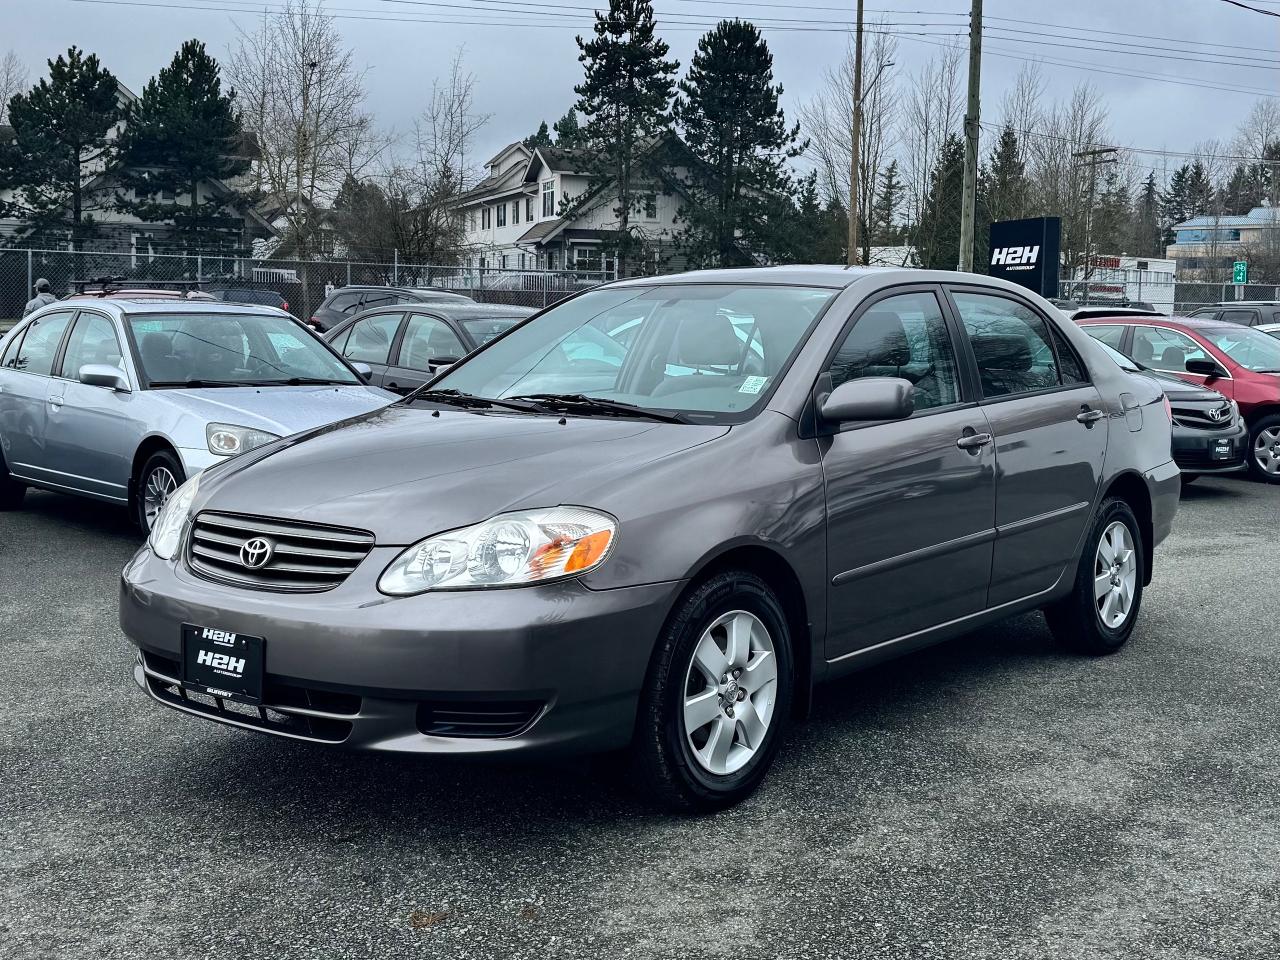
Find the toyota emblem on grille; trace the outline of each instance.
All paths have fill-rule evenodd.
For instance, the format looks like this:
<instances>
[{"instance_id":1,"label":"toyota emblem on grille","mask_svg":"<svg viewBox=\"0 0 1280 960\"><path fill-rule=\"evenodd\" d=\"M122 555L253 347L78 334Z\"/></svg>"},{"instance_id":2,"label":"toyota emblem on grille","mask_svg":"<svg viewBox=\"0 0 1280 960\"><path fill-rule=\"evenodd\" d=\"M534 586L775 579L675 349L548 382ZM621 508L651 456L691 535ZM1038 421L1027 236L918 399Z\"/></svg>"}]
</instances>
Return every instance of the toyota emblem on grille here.
<instances>
[{"instance_id":1,"label":"toyota emblem on grille","mask_svg":"<svg viewBox=\"0 0 1280 960\"><path fill-rule=\"evenodd\" d=\"M239 557L243 567L250 569L259 569L266 565L271 559L273 554L273 546L268 540L259 537L251 539L245 542L240 549Z\"/></svg>"},{"instance_id":2,"label":"toyota emblem on grille","mask_svg":"<svg viewBox=\"0 0 1280 960\"><path fill-rule=\"evenodd\" d=\"M1228 410L1227 408L1216 408L1209 411L1209 418L1216 422L1222 420L1227 416Z\"/></svg>"}]
</instances>

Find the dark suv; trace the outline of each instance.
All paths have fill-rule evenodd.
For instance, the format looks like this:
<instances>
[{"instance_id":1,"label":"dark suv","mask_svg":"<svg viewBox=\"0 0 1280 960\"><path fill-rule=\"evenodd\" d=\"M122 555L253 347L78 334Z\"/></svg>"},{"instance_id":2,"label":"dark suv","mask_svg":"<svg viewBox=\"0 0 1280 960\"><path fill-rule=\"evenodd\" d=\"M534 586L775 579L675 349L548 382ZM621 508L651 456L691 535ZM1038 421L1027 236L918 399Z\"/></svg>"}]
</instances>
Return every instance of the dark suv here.
<instances>
[{"instance_id":1,"label":"dark suv","mask_svg":"<svg viewBox=\"0 0 1280 960\"><path fill-rule=\"evenodd\" d=\"M313 328L323 333L354 314L365 310L404 303L469 303L474 302L467 296L438 288L423 287L415 288L371 285L367 286L347 285L330 293L314 312L309 322Z\"/></svg>"},{"instance_id":2,"label":"dark suv","mask_svg":"<svg viewBox=\"0 0 1280 960\"><path fill-rule=\"evenodd\" d=\"M1192 318L1216 320L1250 326L1256 326L1275 323L1280 323L1280 301L1228 301L1198 309L1187 315Z\"/></svg>"}]
</instances>

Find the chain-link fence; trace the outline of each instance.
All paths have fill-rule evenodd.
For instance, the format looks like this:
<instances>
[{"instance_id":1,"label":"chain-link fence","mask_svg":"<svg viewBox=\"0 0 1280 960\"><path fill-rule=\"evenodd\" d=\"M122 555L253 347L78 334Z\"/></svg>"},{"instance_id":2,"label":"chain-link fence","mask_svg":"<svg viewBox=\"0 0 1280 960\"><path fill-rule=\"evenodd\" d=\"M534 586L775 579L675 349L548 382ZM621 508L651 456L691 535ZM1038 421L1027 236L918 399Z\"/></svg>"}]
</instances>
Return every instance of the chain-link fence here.
<instances>
[{"instance_id":1,"label":"chain-link fence","mask_svg":"<svg viewBox=\"0 0 1280 960\"><path fill-rule=\"evenodd\" d=\"M387 262L261 260L238 257L30 249L0 249L0 330L19 318L37 279L48 279L56 297L75 292L79 283L107 278L117 279L122 286L141 287L190 283L211 292L233 288L254 288L278 292L295 315L306 320L332 290L350 284L441 288L470 296L477 301L542 308L578 291L614 278L606 271L535 271Z\"/></svg>"},{"instance_id":2,"label":"chain-link fence","mask_svg":"<svg viewBox=\"0 0 1280 960\"><path fill-rule=\"evenodd\" d=\"M1177 281L1172 274L1157 274L1146 271L1131 270L1116 272L1124 275L1085 280L1075 279L1073 274L1061 278L1058 296L1084 306L1149 306L1169 315L1185 315L1205 306L1239 300L1264 301L1280 301L1280 285L1191 282Z\"/></svg>"}]
</instances>

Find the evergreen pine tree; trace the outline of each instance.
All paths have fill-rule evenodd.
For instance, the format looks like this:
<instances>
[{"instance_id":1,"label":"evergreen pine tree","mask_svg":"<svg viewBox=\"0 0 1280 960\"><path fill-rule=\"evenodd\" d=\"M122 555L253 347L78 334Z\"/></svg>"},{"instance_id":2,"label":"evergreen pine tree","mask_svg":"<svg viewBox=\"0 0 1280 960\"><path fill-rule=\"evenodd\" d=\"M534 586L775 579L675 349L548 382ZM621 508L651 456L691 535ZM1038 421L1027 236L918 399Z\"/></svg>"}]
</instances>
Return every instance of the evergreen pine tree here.
<instances>
[{"instance_id":1,"label":"evergreen pine tree","mask_svg":"<svg viewBox=\"0 0 1280 960\"><path fill-rule=\"evenodd\" d=\"M950 133L943 143L930 175L929 187L916 229L916 244L922 267L934 269L953 269L958 259L963 182L964 144L959 136Z\"/></svg>"},{"instance_id":2,"label":"evergreen pine tree","mask_svg":"<svg viewBox=\"0 0 1280 960\"><path fill-rule=\"evenodd\" d=\"M1132 247L1136 256L1149 257L1163 256L1160 196L1156 183L1155 173L1151 172L1138 193L1134 206Z\"/></svg>"},{"instance_id":3,"label":"evergreen pine tree","mask_svg":"<svg viewBox=\"0 0 1280 960\"><path fill-rule=\"evenodd\" d=\"M86 55L73 45L66 54L48 62L49 75L28 92L15 95L10 101L8 120L13 129L12 141L0 145L0 190L12 191L10 199L0 198L0 216L25 221L27 237L47 236L49 240L69 238L77 252L96 229L92 212L99 199L89 187L91 180L114 158L115 148L108 136L121 117L117 79L100 64L96 55Z\"/></svg>"},{"instance_id":4,"label":"evergreen pine tree","mask_svg":"<svg viewBox=\"0 0 1280 960\"><path fill-rule=\"evenodd\" d=\"M901 231L897 224L898 218L905 195L905 186L900 177L897 160L892 160L878 176L873 203L870 235L872 244L880 246L891 246L899 244L901 240Z\"/></svg>"},{"instance_id":5,"label":"evergreen pine tree","mask_svg":"<svg viewBox=\"0 0 1280 960\"><path fill-rule=\"evenodd\" d=\"M556 122L553 126L556 144L563 147L572 147L580 136L581 132L576 111L571 109L566 115Z\"/></svg>"},{"instance_id":6,"label":"evergreen pine tree","mask_svg":"<svg viewBox=\"0 0 1280 960\"><path fill-rule=\"evenodd\" d=\"M118 198L120 208L147 222L174 222L176 233L189 251L206 250L240 238L241 221L228 214L228 207L243 206L245 200L200 189L209 180L225 181L246 172L251 167L243 149L241 121L234 104L234 93L222 92L219 66L197 39L184 43L169 65L148 82L139 101L131 108L121 142L120 167L117 179L127 192Z\"/></svg>"},{"instance_id":7,"label":"evergreen pine tree","mask_svg":"<svg viewBox=\"0 0 1280 960\"><path fill-rule=\"evenodd\" d=\"M779 103L782 88L773 84L772 53L755 25L735 20L723 21L700 39L672 111L682 130L684 140L698 162L691 167L685 181L686 202L681 213L687 225L680 238L693 263L708 266L732 266L752 263L758 258L777 258L777 231L770 228L770 221L778 216L792 187L786 161L800 155L799 126L789 127Z\"/></svg>"},{"instance_id":8,"label":"evergreen pine tree","mask_svg":"<svg viewBox=\"0 0 1280 960\"><path fill-rule=\"evenodd\" d=\"M537 149L539 147L549 147L553 145L552 137L548 125L546 121L542 121L537 131L524 139L523 145L531 150Z\"/></svg>"},{"instance_id":9,"label":"evergreen pine tree","mask_svg":"<svg viewBox=\"0 0 1280 960\"><path fill-rule=\"evenodd\" d=\"M678 63L667 59L669 46L655 35L654 13L650 0L610 0L607 13L596 12L592 39L577 38L585 74L583 82L574 88L579 98L574 108L586 119L571 145L579 148L578 172L588 175L588 189L562 205L562 215L576 215L602 191L611 198L614 226L604 246L617 260L619 273L624 276L636 269L645 245L644 237L632 235L632 216L652 189L658 174L653 157L658 135L669 129L669 110Z\"/></svg>"}]
</instances>

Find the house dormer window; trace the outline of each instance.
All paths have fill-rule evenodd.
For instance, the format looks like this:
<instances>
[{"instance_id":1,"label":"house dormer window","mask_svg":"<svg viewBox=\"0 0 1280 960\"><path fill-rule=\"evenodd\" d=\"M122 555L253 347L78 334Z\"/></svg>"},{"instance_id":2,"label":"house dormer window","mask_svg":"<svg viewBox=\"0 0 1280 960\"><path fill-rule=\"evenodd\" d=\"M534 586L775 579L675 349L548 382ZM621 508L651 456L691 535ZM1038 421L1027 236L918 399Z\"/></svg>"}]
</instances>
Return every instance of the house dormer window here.
<instances>
[{"instance_id":1,"label":"house dormer window","mask_svg":"<svg viewBox=\"0 0 1280 960\"><path fill-rule=\"evenodd\" d=\"M541 187L542 207L542 217L546 218L555 216L555 184L554 180L542 181Z\"/></svg>"}]
</instances>

